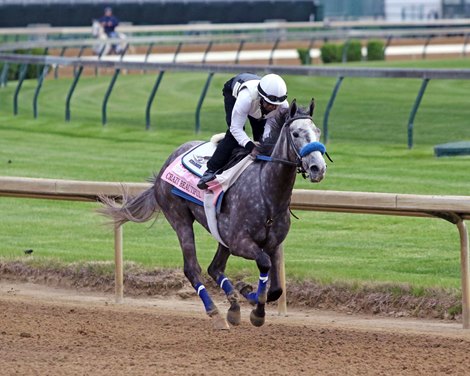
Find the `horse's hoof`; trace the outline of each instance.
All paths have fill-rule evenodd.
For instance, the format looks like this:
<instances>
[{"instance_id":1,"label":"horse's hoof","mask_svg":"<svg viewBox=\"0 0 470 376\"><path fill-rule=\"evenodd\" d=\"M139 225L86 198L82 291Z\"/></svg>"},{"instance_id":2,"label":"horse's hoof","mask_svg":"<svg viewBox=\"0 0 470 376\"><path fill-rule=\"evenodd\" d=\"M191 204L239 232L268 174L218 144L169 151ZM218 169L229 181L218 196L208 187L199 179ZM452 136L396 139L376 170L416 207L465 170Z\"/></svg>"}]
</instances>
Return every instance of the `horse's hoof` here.
<instances>
[{"instance_id":1,"label":"horse's hoof","mask_svg":"<svg viewBox=\"0 0 470 376\"><path fill-rule=\"evenodd\" d=\"M234 304L233 306L232 304L227 313L227 320L231 325L236 326L240 325L241 321L241 318L240 307L238 304Z\"/></svg>"},{"instance_id":2,"label":"horse's hoof","mask_svg":"<svg viewBox=\"0 0 470 376\"><path fill-rule=\"evenodd\" d=\"M256 314L256 310L252 310L250 316L250 321L253 326L260 327L264 324L265 320L265 316L264 315L261 317Z\"/></svg>"},{"instance_id":3,"label":"horse's hoof","mask_svg":"<svg viewBox=\"0 0 470 376\"><path fill-rule=\"evenodd\" d=\"M227 322L223 317L218 314L214 314L216 315L211 316L213 327L216 330L230 330L230 328Z\"/></svg>"}]
</instances>

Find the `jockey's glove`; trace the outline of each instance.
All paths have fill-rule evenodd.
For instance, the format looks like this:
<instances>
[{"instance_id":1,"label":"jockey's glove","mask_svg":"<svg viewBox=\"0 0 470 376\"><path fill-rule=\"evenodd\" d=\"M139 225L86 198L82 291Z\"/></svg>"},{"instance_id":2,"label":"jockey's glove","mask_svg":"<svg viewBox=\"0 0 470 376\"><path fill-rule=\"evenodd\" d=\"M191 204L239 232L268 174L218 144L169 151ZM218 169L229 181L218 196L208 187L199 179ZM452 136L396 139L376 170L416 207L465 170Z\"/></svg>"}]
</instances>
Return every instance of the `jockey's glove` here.
<instances>
[{"instance_id":1,"label":"jockey's glove","mask_svg":"<svg viewBox=\"0 0 470 376\"><path fill-rule=\"evenodd\" d=\"M254 142L250 141L243 147L247 150L247 151L252 152L252 151L255 147L256 146Z\"/></svg>"}]
</instances>

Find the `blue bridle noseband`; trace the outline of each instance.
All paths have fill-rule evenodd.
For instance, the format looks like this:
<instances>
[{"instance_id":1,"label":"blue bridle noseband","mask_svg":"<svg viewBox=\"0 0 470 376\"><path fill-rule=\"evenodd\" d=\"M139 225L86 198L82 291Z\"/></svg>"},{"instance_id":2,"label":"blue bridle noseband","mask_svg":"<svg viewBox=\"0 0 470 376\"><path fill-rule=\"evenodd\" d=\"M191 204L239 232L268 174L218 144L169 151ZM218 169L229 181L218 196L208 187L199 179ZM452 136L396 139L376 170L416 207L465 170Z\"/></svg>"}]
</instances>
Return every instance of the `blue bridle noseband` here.
<instances>
[{"instance_id":1,"label":"blue bridle noseband","mask_svg":"<svg viewBox=\"0 0 470 376\"><path fill-rule=\"evenodd\" d=\"M318 151L323 155L327 154L326 153L326 149L325 145L320 142L312 142L308 144L304 146L303 146L299 152L300 157L303 157L311 153L311 152Z\"/></svg>"}]
</instances>

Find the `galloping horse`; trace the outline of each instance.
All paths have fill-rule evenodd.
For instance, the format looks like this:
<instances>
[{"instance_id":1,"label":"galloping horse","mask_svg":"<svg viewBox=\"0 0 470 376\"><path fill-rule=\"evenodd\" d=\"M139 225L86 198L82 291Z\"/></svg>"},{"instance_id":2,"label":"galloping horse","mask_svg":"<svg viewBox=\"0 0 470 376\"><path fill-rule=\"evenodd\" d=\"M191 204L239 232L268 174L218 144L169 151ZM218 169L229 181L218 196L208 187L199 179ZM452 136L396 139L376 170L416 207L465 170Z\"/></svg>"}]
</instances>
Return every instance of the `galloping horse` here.
<instances>
[{"instance_id":1,"label":"galloping horse","mask_svg":"<svg viewBox=\"0 0 470 376\"><path fill-rule=\"evenodd\" d=\"M265 152L270 148L270 156L251 164L225 194L218 217L218 227L221 238L227 247L219 243L216 253L208 269L208 273L224 291L230 304L226 319L233 325L237 325L241 322L239 295L224 273L229 256L233 255L256 261L260 274L257 292L252 291L251 286L241 283L236 285L242 295L252 304L256 304L250 315L251 323L256 326L263 326L265 317L265 303L276 300L283 294L278 274L280 250L280 245L286 237L290 227L290 217L289 206L297 170L312 182L321 182L326 172L326 164L323 156L326 152L324 145L319 142L320 131L312 121L314 106L313 98L308 110L299 109L294 99L288 111L278 117L278 127L273 129L261 149ZM116 224L122 224L128 221L144 222L152 218L157 211L162 211L177 234L183 254L184 262L184 273L203 301L207 313L213 320L214 327L220 329L229 329L228 324L220 314L209 294L202 283L201 270L196 253L193 226L195 220L208 230L208 226L204 208L171 193L172 186L160 178L164 170L179 156L202 142L193 141L184 144L175 150L165 163L159 174L152 178L153 186L137 196L125 198L121 206L103 197L106 206L99 211L105 214L111 216Z\"/></svg>"},{"instance_id":2,"label":"galloping horse","mask_svg":"<svg viewBox=\"0 0 470 376\"><path fill-rule=\"evenodd\" d=\"M100 40L102 42L93 46L93 51L96 55L100 55L104 56L109 54L114 51L117 54L121 53L125 49L126 45L126 35L122 33L117 33L119 38L121 42L114 46L114 50L113 47L108 41L108 37L104 30L104 29L98 20L93 20L92 25L92 36L96 39Z\"/></svg>"}]
</instances>

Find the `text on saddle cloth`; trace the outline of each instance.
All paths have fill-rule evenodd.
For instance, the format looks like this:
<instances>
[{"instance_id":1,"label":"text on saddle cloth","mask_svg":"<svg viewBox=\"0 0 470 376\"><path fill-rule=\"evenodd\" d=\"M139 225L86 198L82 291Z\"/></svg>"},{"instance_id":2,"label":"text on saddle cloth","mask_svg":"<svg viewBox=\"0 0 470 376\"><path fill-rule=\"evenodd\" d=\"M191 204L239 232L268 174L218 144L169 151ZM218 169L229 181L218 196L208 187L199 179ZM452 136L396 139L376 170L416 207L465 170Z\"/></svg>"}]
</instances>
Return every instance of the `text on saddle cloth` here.
<instances>
[{"instance_id":1,"label":"text on saddle cloth","mask_svg":"<svg viewBox=\"0 0 470 376\"><path fill-rule=\"evenodd\" d=\"M171 192L198 204L204 206L203 202L205 197L204 191L196 187L199 179L203 174L207 168L206 164L216 149L216 145L210 142L206 142L195 147L173 161L167 168L162 175L162 179L177 188ZM223 190L213 188L215 198L214 205L216 205L218 198Z\"/></svg>"},{"instance_id":2,"label":"text on saddle cloth","mask_svg":"<svg viewBox=\"0 0 470 376\"><path fill-rule=\"evenodd\" d=\"M200 205L203 205L205 195L205 191L198 189L197 184L200 176L202 176L206 169L206 165L207 161L215 150L215 145L211 143L205 143L189 151L181 158L175 159L167 168L162 175L162 179L181 191L197 200ZM208 190L212 191L211 196L213 199L213 204L216 205L222 192L226 192L242 173L253 161L252 157L248 156L234 166L217 175L213 181L208 182Z\"/></svg>"},{"instance_id":3,"label":"text on saddle cloth","mask_svg":"<svg viewBox=\"0 0 470 376\"><path fill-rule=\"evenodd\" d=\"M162 179L172 185L178 190L191 197L196 199L192 201L197 203L203 207L203 203L205 194L203 190L201 190L196 186L199 180L199 176L195 175L192 171L189 170L182 164L181 157L178 157L168 166L162 175ZM218 197L222 191L221 187L218 188L216 196ZM183 195L179 195L183 197Z\"/></svg>"},{"instance_id":4,"label":"text on saddle cloth","mask_svg":"<svg viewBox=\"0 0 470 376\"><path fill-rule=\"evenodd\" d=\"M204 207L205 214L210 232L215 239L220 243L226 246L222 240L218 231L216 209L218 197L222 197L223 190L220 188L217 194L214 193L208 190L206 192L197 188L197 183L200 178L190 171L182 164L181 157L178 157L167 167L162 175L163 180L174 186L172 193L178 196L195 203Z\"/></svg>"}]
</instances>

